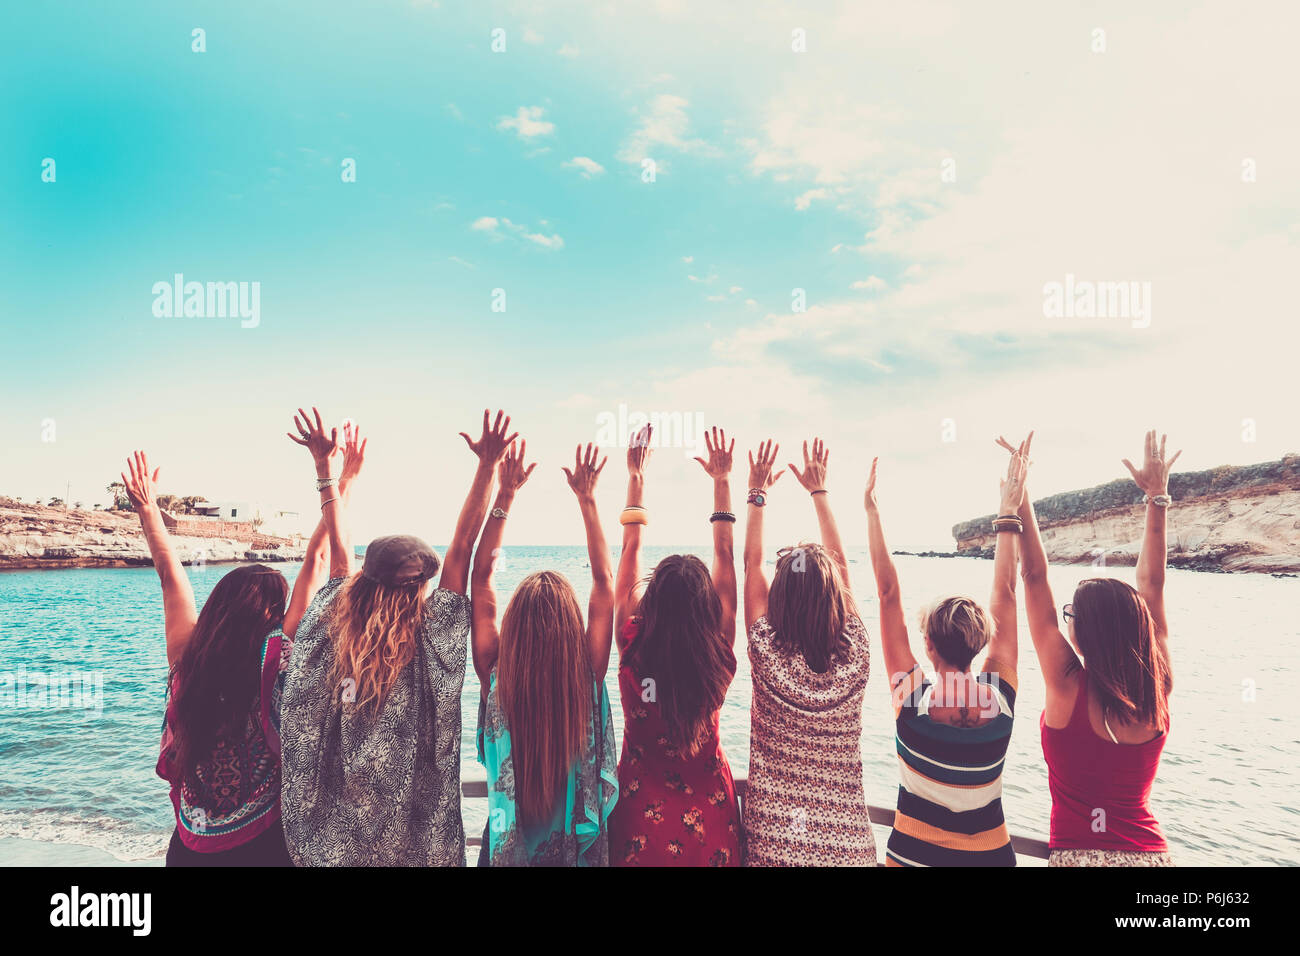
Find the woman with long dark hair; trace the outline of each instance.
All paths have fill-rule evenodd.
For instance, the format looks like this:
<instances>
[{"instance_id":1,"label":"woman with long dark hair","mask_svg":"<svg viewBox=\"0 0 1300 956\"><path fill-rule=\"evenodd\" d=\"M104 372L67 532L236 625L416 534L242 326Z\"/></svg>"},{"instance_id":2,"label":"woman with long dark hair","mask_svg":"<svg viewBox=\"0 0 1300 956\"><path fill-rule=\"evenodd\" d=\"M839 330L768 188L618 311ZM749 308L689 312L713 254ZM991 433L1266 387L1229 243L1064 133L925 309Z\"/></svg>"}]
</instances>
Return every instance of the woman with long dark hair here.
<instances>
[{"instance_id":1,"label":"woman with long dark hair","mask_svg":"<svg viewBox=\"0 0 1300 956\"><path fill-rule=\"evenodd\" d=\"M641 571L642 534L649 517L644 505L644 471L652 450L653 429L648 425L632 437L627 453L628 491L622 518L623 544L615 590L615 625L620 657L619 682L624 718L624 735L619 767L620 801L609 823L612 865L740 866L741 862L740 814L731 770L720 740L719 714L737 667L734 651L737 605L730 484L734 443L717 427L704 435L708 458L696 458L713 481L712 531L714 550L712 571L696 556L676 554L663 558L644 581Z\"/></svg>"},{"instance_id":2,"label":"woman with long dark hair","mask_svg":"<svg viewBox=\"0 0 1300 956\"><path fill-rule=\"evenodd\" d=\"M586 624L573 585L561 574L546 570L527 576L515 589L498 628L492 573L516 493L536 465L524 466L526 444L512 446L500 464L498 493L475 556L472 580L473 608L473 661L481 686L478 728L478 758L487 771L489 816L479 863L491 866L606 866L609 856L607 821L618 796L612 716L604 682L610 652L613 608L611 560L594 499L596 480L605 463L592 445L577 450L573 470L563 469L577 498L585 529L592 580Z\"/></svg>"},{"instance_id":3,"label":"woman with long dark hair","mask_svg":"<svg viewBox=\"0 0 1300 956\"><path fill-rule=\"evenodd\" d=\"M360 572L353 574L344 497L337 492L332 461L337 452L337 429L326 430L317 411L312 419L300 408L293 440L312 454L329 545L330 580L313 598L298 629L285 687L281 730L284 770L282 794L286 842L297 865L464 865L464 837L460 806L461 691L463 686L470 607L466 594L473 541L486 513L495 466L510 444L509 418L484 412L482 437L476 442L461 433L479 463L443 563L425 542L408 534L380 537L368 545ZM427 595L428 583L442 567L437 589Z\"/></svg>"},{"instance_id":4,"label":"woman with long dark hair","mask_svg":"<svg viewBox=\"0 0 1300 956\"><path fill-rule=\"evenodd\" d=\"M743 807L747 865L876 865L876 852L862 782L861 713L870 666L868 635L856 609L849 581L847 561L825 485L829 453L818 438L810 451L804 442L804 467L788 466L812 499L823 541L781 549L770 589L763 568L762 521L769 491L784 471L773 474L779 448L769 441L760 446L757 459L751 454L744 566L745 574L744 603L753 686L749 783Z\"/></svg>"},{"instance_id":5,"label":"woman with long dark hair","mask_svg":"<svg viewBox=\"0 0 1300 956\"><path fill-rule=\"evenodd\" d=\"M157 773L170 783L176 824L166 857L167 866L291 866L281 824L279 712L284 677L297 624L317 570L323 531L318 528L291 597L282 573L260 564L239 567L222 577L198 614L193 591L155 500L159 469L150 470L146 454L136 451L122 479L139 518L163 589L166 643L169 668L168 699ZM346 490L360 470L363 450L349 437L342 487Z\"/></svg>"},{"instance_id":6,"label":"woman with long dark hair","mask_svg":"<svg viewBox=\"0 0 1300 956\"><path fill-rule=\"evenodd\" d=\"M1149 798L1170 726L1168 698L1173 688L1164 600L1169 473L1180 452L1166 460L1166 436L1146 435L1142 468L1122 460L1145 497L1145 530L1137 565L1137 589L1112 577L1082 580L1063 610L1069 637L1061 632L1047 572L1047 560L1030 497L1026 494L1019 510L1024 525L1022 570L1030 631L1046 685L1046 704L1040 725L1052 799L1049 866L1173 866L1160 825L1149 809Z\"/></svg>"}]
</instances>

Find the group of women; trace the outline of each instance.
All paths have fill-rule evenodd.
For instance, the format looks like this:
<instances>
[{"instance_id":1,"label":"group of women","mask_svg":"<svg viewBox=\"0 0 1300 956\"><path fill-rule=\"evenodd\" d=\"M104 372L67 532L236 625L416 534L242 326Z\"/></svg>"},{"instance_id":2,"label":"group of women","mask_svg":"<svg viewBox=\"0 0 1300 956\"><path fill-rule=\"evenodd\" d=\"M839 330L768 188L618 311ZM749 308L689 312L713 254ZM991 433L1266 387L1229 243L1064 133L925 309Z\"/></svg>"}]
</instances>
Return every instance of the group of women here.
<instances>
[{"instance_id":1,"label":"group of women","mask_svg":"<svg viewBox=\"0 0 1300 956\"><path fill-rule=\"evenodd\" d=\"M478 757L487 775L488 819L481 837L480 866L674 866L875 865L878 854L864 796L861 721L871 655L826 484L829 453L818 439L788 468L814 507L822 540L780 549L768 581L762 517L779 478L777 445L765 441L749 458L741 595L734 558L733 440L714 428L698 461L712 482L712 565L692 555L670 555L645 574L641 548L649 517L644 485L655 437L649 425L630 438L620 557L615 571L593 494L607 460L588 444L564 470L585 527L592 584L585 616L571 582L553 570L527 575L499 613L492 572L516 498L535 468L503 413L484 417L480 438L461 433L479 465L443 558L416 536L389 536L370 542L356 571L345 515L367 444L350 424L340 432L300 409L289 437L312 454L322 515L292 590L278 570L245 565L221 577L200 612L155 500L157 473L137 451L123 476L162 581L169 681L158 773L170 783L176 819L167 865L464 865L466 842L460 807L461 700L468 642L479 683ZM1134 588L1111 577L1082 581L1058 620L1027 480L1032 435L1014 447L1000 488L992 596L987 609L966 596L938 599L920 615L922 661L913 653L895 568L882 531L874 461L864 498L883 650L896 719L899 801L883 861L888 865L997 866L1016 864L1001 802L1003 764L1012 731L1017 685L1017 570L1047 696L1040 730L1052 799L1050 864L1171 866L1168 848L1147 803L1169 728L1171 677L1163 597L1169 469L1164 440L1149 432L1141 467L1124 462L1145 496L1146 529ZM743 608L753 688L748 786L738 793L720 735L719 714L736 672L736 618ZM615 644L623 725L619 754L605 678Z\"/></svg>"}]
</instances>

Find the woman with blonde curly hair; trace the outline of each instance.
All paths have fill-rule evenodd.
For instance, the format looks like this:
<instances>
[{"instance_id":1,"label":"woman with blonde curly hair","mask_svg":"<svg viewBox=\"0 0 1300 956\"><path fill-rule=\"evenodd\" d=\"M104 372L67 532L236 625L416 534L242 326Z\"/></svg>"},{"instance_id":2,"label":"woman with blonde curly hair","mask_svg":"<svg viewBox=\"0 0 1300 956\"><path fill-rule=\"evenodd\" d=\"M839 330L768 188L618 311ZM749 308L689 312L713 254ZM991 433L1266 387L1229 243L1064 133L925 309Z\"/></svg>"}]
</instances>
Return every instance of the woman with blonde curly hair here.
<instances>
[{"instance_id":1,"label":"woman with blonde curly hair","mask_svg":"<svg viewBox=\"0 0 1300 956\"><path fill-rule=\"evenodd\" d=\"M327 434L317 411L314 423L300 409L299 436L289 436L312 452L328 535L330 576L303 616L292 653L282 707L283 786L282 797L286 843L297 865L463 866L465 842L460 807L461 692L463 687L470 605L466 593L472 545L485 516L495 468L514 436L507 436L510 419L499 412L491 425L486 410L479 442L461 434L480 462L443 563L425 542L411 535L382 536L369 544L361 570L354 574L342 499L336 491L331 462L337 448L337 428ZM442 566L437 588L427 595L428 584Z\"/></svg>"}]
</instances>

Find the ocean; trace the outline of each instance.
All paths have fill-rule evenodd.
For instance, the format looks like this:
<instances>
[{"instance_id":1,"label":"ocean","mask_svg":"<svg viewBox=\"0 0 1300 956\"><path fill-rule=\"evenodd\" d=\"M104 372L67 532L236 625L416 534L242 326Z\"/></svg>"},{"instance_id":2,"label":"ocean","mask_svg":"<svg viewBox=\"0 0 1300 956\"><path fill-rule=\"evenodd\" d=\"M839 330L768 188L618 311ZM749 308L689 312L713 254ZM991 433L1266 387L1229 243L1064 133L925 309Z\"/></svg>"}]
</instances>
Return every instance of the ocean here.
<instances>
[{"instance_id":1,"label":"ocean","mask_svg":"<svg viewBox=\"0 0 1300 956\"><path fill-rule=\"evenodd\" d=\"M102 676L101 709L0 706L0 865L17 838L49 845L50 859L75 847L92 847L123 861L160 861L174 823L166 786L155 774L166 672L160 589L153 568L14 572L0 573L0 686L17 672L72 672ZM1166 585L1175 673L1171 734L1151 801L1179 865L1269 865L1299 863L1300 702L1290 689L1300 675L1299 579L1172 571ZM1018 711L1004 778L1006 815L1012 833L1047 838L1050 803L1037 726L1045 694L1021 610ZM892 808L896 802L897 772L889 698L879 643L874 587L865 548L850 554L855 593L872 639L872 671L863 714L864 783L868 803ZM986 602L993 568L990 561L900 556L896 559L917 651L916 614L932 597L961 593ZM497 569L497 589L504 596L529 572L551 568L567 575L585 604L589 581L585 547L507 547ZM720 716L724 748L736 776L747 774L751 686L742 633L736 647L740 666ZM479 684L470 665L464 686L462 755L464 779L483 779L474 754ZM1067 566L1050 569L1056 598L1063 604L1079 580L1104 573L1133 582L1133 570ZM189 569L200 604L231 565ZM464 803L466 833L482 832L486 801ZM607 680L621 744L622 718L617 689L615 649ZM708 548L646 548L646 567L677 549L710 558ZM28 851L24 859L41 863L43 853ZM292 581L297 564L282 567Z\"/></svg>"}]
</instances>

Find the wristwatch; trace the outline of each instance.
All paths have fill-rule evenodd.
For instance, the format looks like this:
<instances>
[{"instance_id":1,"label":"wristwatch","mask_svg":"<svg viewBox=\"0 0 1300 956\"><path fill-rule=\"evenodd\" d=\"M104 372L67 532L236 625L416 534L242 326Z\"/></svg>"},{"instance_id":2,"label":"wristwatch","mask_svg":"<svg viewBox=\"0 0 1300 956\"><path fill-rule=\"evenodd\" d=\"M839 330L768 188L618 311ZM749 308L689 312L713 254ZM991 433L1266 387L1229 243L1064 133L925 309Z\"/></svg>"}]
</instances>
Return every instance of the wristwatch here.
<instances>
[{"instance_id":1,"label":"wristwatch","mask_svg":"<svg viewBox=\"0 0 1300 956\"><path fill-rule=\"evenodd\" d=\"M750 489L747 499L747 503L760 507L765 506L766 500L766 496L764 491L759 489Z\"/></svg>"}]
</instances>

